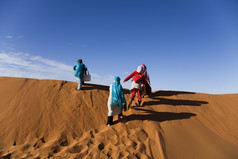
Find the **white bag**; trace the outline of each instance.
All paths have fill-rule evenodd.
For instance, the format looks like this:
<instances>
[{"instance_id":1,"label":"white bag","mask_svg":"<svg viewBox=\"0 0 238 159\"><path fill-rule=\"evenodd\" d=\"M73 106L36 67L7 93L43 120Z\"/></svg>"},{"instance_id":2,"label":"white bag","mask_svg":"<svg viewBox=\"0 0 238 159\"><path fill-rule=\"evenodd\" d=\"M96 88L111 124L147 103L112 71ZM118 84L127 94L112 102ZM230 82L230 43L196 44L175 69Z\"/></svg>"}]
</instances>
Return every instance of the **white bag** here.
<instances>
[{"instance_id":1,"label":"white bag","mask_svg":"<svg viewBox=\"0 0 238 159\"><path fill-rule=\"evenodd\" d=\"M83 81L91 81L91 76L89 72L88 73L88 69L83 76L82 82Z\"/></svg>"}]
</instances>

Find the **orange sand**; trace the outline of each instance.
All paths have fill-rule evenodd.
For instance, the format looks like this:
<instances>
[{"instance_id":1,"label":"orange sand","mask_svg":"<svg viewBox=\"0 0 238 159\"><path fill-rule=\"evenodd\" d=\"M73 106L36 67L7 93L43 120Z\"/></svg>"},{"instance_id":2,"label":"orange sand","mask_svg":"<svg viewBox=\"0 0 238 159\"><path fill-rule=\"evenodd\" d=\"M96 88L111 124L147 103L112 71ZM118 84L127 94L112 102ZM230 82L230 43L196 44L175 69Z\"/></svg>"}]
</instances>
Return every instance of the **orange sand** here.
<instances>
[{"instance_id":1,"label":"orange sand","mask_svg":"<svg viewBox=\"0 0 238 159\"><path fill-rule=\"evenodd\" d=\"M142 107L137 107L137 102L132 103L132 108L125 113L125 118L119 121L114 118L115 122L113 126L109 127L106 126L107 114L107 101L109 93L108 86L103 86L90 84L84 85L82 91L76 91L77 83L73 82L50 80L42 80L22 78L18 78L0 77L0 158L57 158L70 159L93 158L97 159L102 158L138 158L145 159L149 158L162 159L238 159L238 94L218 95L214 95L188 92L164 91L155 91L149 96L144 96ZM129 91L125 89L127 101L129 101Z\"/></svg>"}]
</instances>

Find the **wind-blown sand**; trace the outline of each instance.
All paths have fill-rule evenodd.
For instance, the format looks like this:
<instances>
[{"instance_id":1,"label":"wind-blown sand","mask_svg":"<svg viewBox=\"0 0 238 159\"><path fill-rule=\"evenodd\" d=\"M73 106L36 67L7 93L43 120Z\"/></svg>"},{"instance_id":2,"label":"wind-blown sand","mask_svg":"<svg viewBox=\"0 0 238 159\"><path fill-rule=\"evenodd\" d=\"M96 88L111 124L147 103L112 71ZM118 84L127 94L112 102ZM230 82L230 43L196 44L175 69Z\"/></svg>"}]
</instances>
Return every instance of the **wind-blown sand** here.
<instances>
[{"instance_id":1,"label":"wind-blown sand","mask_svg":"<svg viewBox=\"0 0 238 159\"><path fill-rule=\"evenodd\" d=\"M105 125L107 118L107 101L109 93L108 86L102 86L90 84L84 85L82 91L76 91L77 83L73 82L50 80L43 80L19 78L0 77L0 158L73 158L93 158L97 159L102 158L139 158L144 159L148 158L163 159L238 159L238 94L218 95L203 94L190 92L162 91L155 91L148 97L143 98L143 103L142 107L137 107L135 101L132 105L132 108L125 113L124 119L118 121L114 118L115 122L113 126L109 127ZM127 101L129 101L129 91L125 89Z\"/></svg>"}]
</instances>

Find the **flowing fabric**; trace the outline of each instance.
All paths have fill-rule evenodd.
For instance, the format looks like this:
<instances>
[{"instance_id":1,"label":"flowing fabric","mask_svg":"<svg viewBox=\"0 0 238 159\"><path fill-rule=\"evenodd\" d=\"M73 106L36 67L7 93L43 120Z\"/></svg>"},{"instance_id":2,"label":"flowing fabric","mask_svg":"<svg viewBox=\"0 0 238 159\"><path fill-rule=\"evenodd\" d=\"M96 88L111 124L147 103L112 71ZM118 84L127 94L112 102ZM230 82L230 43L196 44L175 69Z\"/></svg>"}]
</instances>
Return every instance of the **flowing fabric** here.
<instances>
[{"instance_id":1,"label":"flowing fabric","mask_svg":"<svg viewBox=\"0 0 238 159\"><path fill-rule=\"evenodd\" d=\"M147 72L147 68L144 63L143 65L142 63L141 67L143 68L143 72L142 72L144 75L146 81L150 86L150 81L149 74Z\"/></svg>"},{"instance_id":2,"label":"flowing fabric","mask_svg":"<svg viewBox=\"0 0 238 159\"><path fill-rule=\"evenodd\" d=\"M112 88L112 104L120 106L122 109L122 103L126 103L125 97L124 96L123 89L120 83L120 78L117 76L116 76L113 81Z\"/></svg>"},{"instance_id":3,"label":"flowing fabric","mask_svg":"<svg viewBox=\"0 0 238 159\"><path fill-rule=\"evenodd\" d=\"M143 74L147 72L147 69L145 65L143 64L141 65L143 69L142 74L143 72Z\"/></svg>"},{"instance_id":4,"label":"flowing fabric","mask_svg":"<svg viewBox=\"0 0 238 159\"><path fill-rule=\"evenodd\" d=\"M87 70L87 67L82 63L77 62L74 66L73 68L75 72L74 73L75 77L81 78L82 80L83 76L84 70Z\"/></svg>"}]
</instances>

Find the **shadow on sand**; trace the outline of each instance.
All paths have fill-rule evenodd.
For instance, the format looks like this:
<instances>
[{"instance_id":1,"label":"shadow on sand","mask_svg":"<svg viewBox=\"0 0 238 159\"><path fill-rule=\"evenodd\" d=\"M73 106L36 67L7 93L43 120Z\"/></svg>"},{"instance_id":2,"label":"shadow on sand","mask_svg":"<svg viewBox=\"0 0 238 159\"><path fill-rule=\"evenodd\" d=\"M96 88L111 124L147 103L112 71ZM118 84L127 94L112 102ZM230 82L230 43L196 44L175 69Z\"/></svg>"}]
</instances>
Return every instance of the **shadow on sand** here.
<instances>
[{"instance_id":1,"label":"shadow on sand","mask_svg":"<svg viewBox=\"0 0 238 159\"><path fill-rule=\"evenodd\" d=\"M156 91L151 93L149 96L151 98L153 98L159 96L171 96L181 94L197 94L195 92L191 92L179 91L165 91L159 90L161 91Z\"/></svg>"},{"instance_id":2,"label":"shadow on sand","mask_svg":"<svg viewBox=\"0 0 238 159\"><path fill-rule=\"evenodd\" d=\"M93 84L84 83L81 89L84 90L95 90L93 89L102 90L109 91L109 86L100 85L94 84Z\"/></svg>"},{"instance_id":3,"label":"shadow on sand","mask_svg":"<svg viewBox=\"0 0 238 159\"><path fill-rule=\"evenodd\" d=\"M152 93L148 96L154 101L145 101L143 104L143 106L147 106L150 105L150 106L155 105L163 105L161 104L168 105L177 106L181 105L186 106L201 106L203 104L207 104L209 103L205 101L187 100L181 100L162 98L160 97L165 97L181 94L195 94L194 92L190 92L174 91L157 91Z\"/></svg>"},{"instance_id":4,"label":"shadow on sand","mask_svg":"<svg viewBox=\"0 0 238 159\"><path fill-rule=\"evenodd\" d=\"M201 106L203 104L208 104L208 102L204 101L188 100L176 100L172 99L158 98L152 98L157 101L145 101L143 104L143 106L154 105L162 105L160 104L168 105L177 106L181 105L186 106Z\"/></svg>"},{"instance_id":5,"label":"shadow on sand","mask_svg":"<svg viewBox=\"0 0 238 159\"><path fill-rule=\"evenodd\" d=\"M114 124L118 123L119 122L125 123L129 121L138 120L142 120L142 121L146 120L160 122L173 120L186 119L190 118L194 116L196 116L196 114L192 113L182 112L182 113L164 112L158 112L151 110L144 109L140 108L131 108L139 111L143 111L147 114L132 114L128 116L124 116L126 117L122 120L120 121L115 121Z\"/></svg>"},{"instance_id":6,"label":"shadow on sand","mask_svg":"<svg viewBox=\"0 0 238 159\"><path fill-rule=\"evenodd\" d=\"M115 123L120 122L127 123L125 122L136 120L143 120L141 121L147 120L159 122L174 120L187 119L197 115L196 114L187 112L173 113L175 112L159 112L142 108L146 106L170 105L175 106L200 106L203 104L207 104L209 103L205 101L187 100L172 99L162 98L165 97L181 94L196 94L193 92L173 91L157 91L152 93L148 97L153 100L149 101L145 101L142 105L143 107L132 107L132 109L139 111L143 111L143 113L137 114L131 114L128 116L126 116L124 120L120 121L115 121Z\"/></svg>"},{"instance_id":7,"label":"shadow on sand","mask_svg":"<svg viewBox=\"0 0 238 159\"><path fill-rule=\"evenodd\" d=\"M80 89L85 90L96 90L94 89L99 90L109 91L109 86L100 85L94 84L93 84L86 83L82 85L84 86ZM123 89L125 94L130 94L130 90L126 89Z\"/></svg>"}]
</instances>

